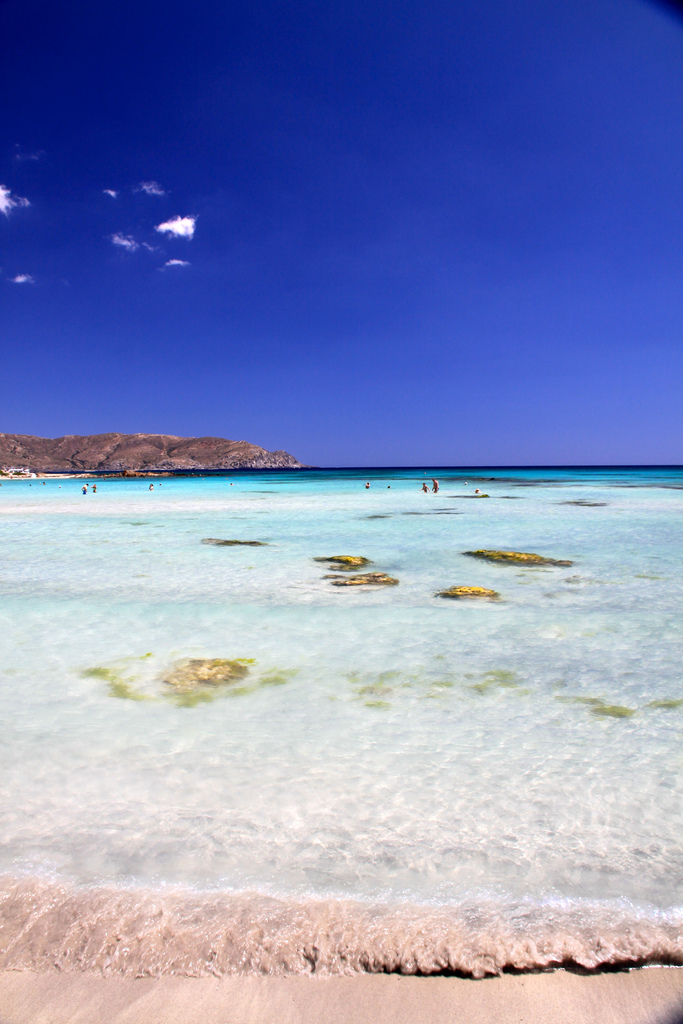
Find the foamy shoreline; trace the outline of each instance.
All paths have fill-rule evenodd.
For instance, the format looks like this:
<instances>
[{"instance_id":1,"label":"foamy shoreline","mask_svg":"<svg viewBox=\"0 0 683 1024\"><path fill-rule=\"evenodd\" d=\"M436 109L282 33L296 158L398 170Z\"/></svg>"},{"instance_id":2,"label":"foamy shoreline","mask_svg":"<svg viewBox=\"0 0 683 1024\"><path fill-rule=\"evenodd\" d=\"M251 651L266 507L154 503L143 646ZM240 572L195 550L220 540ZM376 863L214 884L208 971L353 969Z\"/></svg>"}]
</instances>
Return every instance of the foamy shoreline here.
<instances>
[{"instance_id":1,"label":"foamy shoreline","mask_svg":"<svg viewBox=\"0 0 683 1024\"><path fill-rule=\"evenodd\" d=\"M64 971L134 978L172 976L192 977L397 974L408 975L459 974L481 979L508 971L536 971L569 966L583 970L637 967L653 964L683 965L681 913L586 901L534 902L475 898L442 906L326 899L278 898L255 892L200 892L184 889L81 887L28 877L0 879L0 970Z\"/></svg>"},{"instance_id":2,"label":"foamy shoreline","mask_svg":"<svg viewBox=\"0 0 683 1024\"><path fill-rule=\"evenodd\" d=\"M447 1021L479 1024L673 1024L679 1020L683 1003L683 968L662 968L582 976L559 970L548 973L504 976L480 981L452 977L412 978L397 976L358 976L354 978L177 978L145 979L104 978L85 975L0 971L0 1011L3 1024L225 1024L442 1024Z\"/></svg>"}]
</instances>

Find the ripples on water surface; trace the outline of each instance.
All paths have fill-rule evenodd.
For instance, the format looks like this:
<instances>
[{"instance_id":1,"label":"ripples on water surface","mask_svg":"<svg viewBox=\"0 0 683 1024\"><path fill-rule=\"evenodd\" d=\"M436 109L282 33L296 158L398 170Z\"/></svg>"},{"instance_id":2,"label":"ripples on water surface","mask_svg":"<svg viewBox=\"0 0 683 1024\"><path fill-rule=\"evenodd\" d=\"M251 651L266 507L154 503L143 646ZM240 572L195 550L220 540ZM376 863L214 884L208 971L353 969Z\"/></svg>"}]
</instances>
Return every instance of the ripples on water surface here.
<instances>
[{"instance_id":1,"label":"ripples on water surface","mask_svg":"<svg viewBox=\"0 0 683 1024\"><path fill-rule=\"evenodd\" d=\"M489 970L567 960L681 960L683 679L681 634L683 471L445 471L439 495L420 493L423 472L264 473L204 479L128 480L100 481L97 494L82 495L80 481L4 482L0 492L0 621L1 625L0 870L5 874L1 962L18 965L53 963L131 971L437 969ZM175 661L185 658L253 659L248 676L208 702L174 700L161 680ZM401 585L377 590L331 586L315 556L362 554ZM483 563L461 553L477 547L529 551L575 562L572 567L531 568ZM442 600L433 594L456 584L498 590L498 603ZM266 541L262 548L201 545L205 537Z\"/></svg>"}]
</instances>

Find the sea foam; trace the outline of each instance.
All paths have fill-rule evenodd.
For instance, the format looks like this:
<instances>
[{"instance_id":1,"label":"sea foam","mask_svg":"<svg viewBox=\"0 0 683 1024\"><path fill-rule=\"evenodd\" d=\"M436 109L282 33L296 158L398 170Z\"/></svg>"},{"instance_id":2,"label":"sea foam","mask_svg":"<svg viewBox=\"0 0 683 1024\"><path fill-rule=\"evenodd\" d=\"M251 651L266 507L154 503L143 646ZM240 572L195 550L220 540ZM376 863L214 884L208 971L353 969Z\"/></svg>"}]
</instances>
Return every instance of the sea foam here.
<instances>
[{"instance_id":1,"label":"sea foam","mask_svg":"<svg viewBox=\"0 0 683 1024\"><path fill-rule=\"evenodd\" d=\"M0 969L73 970L137 976L172 974L195 976L256 973L270 975L380 973L427 974L455 972L479 978L509 970L536 970L569 965L591 970L609 965L625 967L650 963L683 964L683 915L578 901L535 903L482 899L455 906L436 907L323 900L282 900L254 893L220 894L94 888L78 889L53 883L5 878L0 881Z\"/></svg>"}]
</instances>

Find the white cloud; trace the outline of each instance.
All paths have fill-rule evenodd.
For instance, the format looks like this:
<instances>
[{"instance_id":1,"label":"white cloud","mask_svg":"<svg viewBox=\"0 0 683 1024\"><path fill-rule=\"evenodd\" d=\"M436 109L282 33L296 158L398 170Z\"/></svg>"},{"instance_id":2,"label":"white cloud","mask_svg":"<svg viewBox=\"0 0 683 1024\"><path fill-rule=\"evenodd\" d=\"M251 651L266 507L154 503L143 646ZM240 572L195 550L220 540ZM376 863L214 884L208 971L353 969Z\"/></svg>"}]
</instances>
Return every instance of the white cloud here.
<instances>
[{"instance_id":1,"label":"white cloud","mask_svg":"<svg viewBox=\"0 0 683 1024\"><path fill-rule=\"evenodd\" d=\"M117 198L118 194L118 190L108 189L103 189L103 193L108 195L112 198Z\"/></svg>"},{"instance_id":2,"label":"white cloud","mask_svg":"<svg viewBox=\"0 0 683 1024\"><path fill-rule=\"evenodd\" d=\"M192 239L195 229L196 217L181 217L179 216L156 226L155 231L162 233L166 233L172 236Z\"/></svg>"},{"instance_id":3,"label":"white cloud","mask_svg":"<svg viewBox=\"0 0 683 1024\"><path fill-rule=\"evenodd\" d=\"M26 283L33 284L35 283L34 279L31 275L27 274L18 274L13 278L11 279L12 283L21 284Z\"/></svg>"},{"instance_id":4,"label":"white cloud","mask_svg":"<svg viewBox=\"0 0 683 1024\"><path fill-rule=\"evenodd\" d=\"M162 196L166 195L166 191L155 181L148 181L144 182L140 182L138 186L134 188L133 192L143 192L149 195L158 196Z\"/></svg>"},{"instance_id":5,"label":"white cloud","mask_svg":"<svg viewBox=\"0 0 683 1024\"><path fill-rule=\"evenodd\" d=\"M14 208L19 207L25 207L31 204L29 200L23 197L13 196L10 190L5 185L0 185L0 212L8 216L10 211Z\"/></svg>"},{"instance_id":6,"label":"white cloud","mask_svg":"<svg viewBox=\"0 0 683 1024\"><path fill-rule=\"evenodd\" d=\"M146 249L151 252L157 252L159 251L159 247L153 246L146 242L142 242L142 246Z\"/></svg>"},{"instance_id":7,"label":"white cloud","mask_svg":"<svg viewBox=\"0 0 683 1024\"><path fill-rule=\"evenodd\" d=\"M190 265L189 261L178 259L173 258L167 261L164 265L164 267L186 267Z\"/></svg>"},{"instance_id":8,"label":"white cloud","mask_svg":"<svg viewBox=\"0 0 683 1024\"><path fill-rule=\"evenodd\" d=\"M138 249L139 245L132 236L127 236L120 233L116 233L110 236L112 243L130 252L132 252Z\"/></svg>"}]
</instances>

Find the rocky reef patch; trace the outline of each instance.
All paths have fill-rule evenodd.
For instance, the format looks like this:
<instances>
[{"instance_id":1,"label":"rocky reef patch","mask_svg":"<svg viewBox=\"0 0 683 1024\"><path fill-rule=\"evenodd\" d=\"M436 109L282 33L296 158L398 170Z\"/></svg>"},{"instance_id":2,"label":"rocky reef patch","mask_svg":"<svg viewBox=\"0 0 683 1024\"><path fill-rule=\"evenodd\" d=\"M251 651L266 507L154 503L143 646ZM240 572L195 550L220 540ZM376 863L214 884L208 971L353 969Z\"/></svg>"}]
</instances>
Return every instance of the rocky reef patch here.
<instances>
[{"instance_id":1,"label":"rocky reef patch","mask_svg":"<svg viewBox=\"0 0 683 1024\"><path fill-rule=\"evenodd\" d=\"M371 560L362 556L340 555L335 556L329 556L315 557L314 561L323 563L327 563L339 570L350 571L369 564L373 564Z\"/></svg>"},{"instance_id":2,"label":"rocky reef patch","mask_svg":"<svg viewBox=\"0 0 683 1024\"><path fill-rule=\"evenodd\" d=\"M171 703L177 707L190 708L225 697L245 697L266 689L287 685L298 673L298 668L281 668L272 665L259 672L254 672L255 659L185 658L173 662L165 672L140 671L135 664L153 657L152 653L137 657L124 658L109 665L87 668L80 673L83 678L101 681L106 684L109 697L136 702L151 702L158 705Z\"/></svg>"},{"instance_id":3,"label":"rocky reef patch","mask_svg":"<svg viewBox=\"0 0 683 1024\"><path fill-rule=\"evenodd\" d=\"M453 586L445 590L437 592L435 596L443 598L458 599L483 599L495 601L500 600L500 594L494 590L476 586Z\"/></svg>"},{"instance_id":4,"label":"rocky reef patch","mask_svg":"<svg viewBox=\"0 0 683 1024\"><path fill-rule=\"evenodd\" d=\"M190 658L181 660L175 663L171 670L164 675L162 680L165 685L171 687L176 694L182 694L193 693L201 689L220 687L228 685L242 679L249 674L249 663L241 659L236 660L196 658Z\"/></svg>"},{"instance_id":5,"label":"rocky reef patch","mask_svg":"<svg viewBox=\"0 0 683 1024\"><path fill-rule=\"evenodd\" d=\"M362 586L366 585L375 586L394 586L399 584L399 580L384 573L374 572L370 572L353 576L347 577L334 574L329 574L322 578L332 580L332 585L337 587L348 586Z\"/></svg>"},{"instance_id":6,"label":"rocky reef patch","mask_svg":"<svg viewBox=\"0 0 683 1024\"><path fill-rule=\"evenodd\" d=\"M480 549L462 552L467 556L502 564L512 564L561 566L565 567L572 566L575 562L568 560L560 560L551 558L534 553L488 549Z\"/></svg>"}]
</instances>

